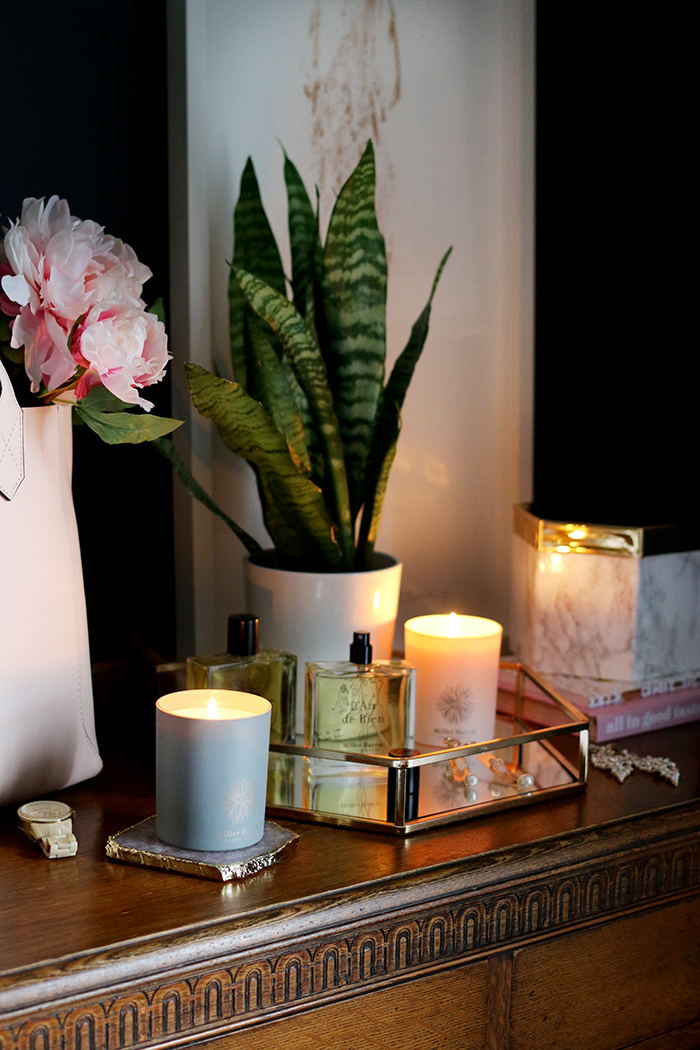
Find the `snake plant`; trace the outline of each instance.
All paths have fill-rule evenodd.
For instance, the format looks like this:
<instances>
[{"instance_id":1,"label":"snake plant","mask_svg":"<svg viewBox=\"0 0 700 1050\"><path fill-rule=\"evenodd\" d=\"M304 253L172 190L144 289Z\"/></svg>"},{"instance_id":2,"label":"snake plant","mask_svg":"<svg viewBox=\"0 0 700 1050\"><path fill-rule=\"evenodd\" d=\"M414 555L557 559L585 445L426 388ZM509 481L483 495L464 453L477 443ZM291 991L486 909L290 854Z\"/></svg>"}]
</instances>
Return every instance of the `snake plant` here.
<instances>
[{"instance_id":1,"label":"snake plant","mask_svg":"<svg viewBox=\"0 0 700 1050\"><path fill-rule=\"evenodd\" d=\"M433 296L449 250L441 261L428 300L385 386L387 265L384 240L378 227L375 209L375 159L371 140L336 200L324 244L320 239L318 218L295 166L284 155L292 274L287 281L278 247L264 210L252 161L247 161L234 214L234 248L229 287L230 340L234 383L193 364L186 365L190 394L198 412L215 423L227 448L248 460L255 471L265 524L274 545L274 563L283 568L333 572L369 569L390 468L395 455L403 400L426 339ZM252 555L261 554L260 545L227 518Z\"/></svg>"}]
</instances>

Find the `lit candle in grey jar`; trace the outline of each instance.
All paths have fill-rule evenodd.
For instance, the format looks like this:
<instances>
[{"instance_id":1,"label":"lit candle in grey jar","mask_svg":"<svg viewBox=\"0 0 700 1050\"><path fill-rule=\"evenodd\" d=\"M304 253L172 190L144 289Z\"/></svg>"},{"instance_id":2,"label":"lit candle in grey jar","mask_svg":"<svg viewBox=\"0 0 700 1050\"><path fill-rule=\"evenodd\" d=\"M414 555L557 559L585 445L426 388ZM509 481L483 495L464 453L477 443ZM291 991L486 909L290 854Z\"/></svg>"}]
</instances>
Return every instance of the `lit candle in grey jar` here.
<instances>
[{"instance_id":1,"label":"lit candle in grey jar","mask_svg":"<svg viewBox=\"0 0 700 1050\"><path fill-rule=\"evenodd\" d=\"M158 837L169 844L196 851L230 851L253 845L263 837L270 730L271 704L264 698L253 694L228 690L182 690L162 697L156 702L156 828Z\"/></svg>"}]
</instances>

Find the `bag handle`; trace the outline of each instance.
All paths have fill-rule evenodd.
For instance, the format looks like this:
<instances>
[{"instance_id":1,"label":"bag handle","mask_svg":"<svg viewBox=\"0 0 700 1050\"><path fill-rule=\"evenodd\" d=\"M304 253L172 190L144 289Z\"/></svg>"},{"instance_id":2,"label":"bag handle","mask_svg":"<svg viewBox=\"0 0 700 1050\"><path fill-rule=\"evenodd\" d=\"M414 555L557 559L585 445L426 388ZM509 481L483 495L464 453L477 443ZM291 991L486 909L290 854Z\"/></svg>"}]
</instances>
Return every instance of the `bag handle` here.
<instances>
[{"instance_id":1,"label":"bag handle","mask_svg":"<svg viewBox=\"0 0 700 1050\"><path fill-rule=\"evenodd\" d=\"M0 495L11 501L25 476L24 457L23 412L17 400L12 383L0 359Z\"/></svg>"}]
</instances>

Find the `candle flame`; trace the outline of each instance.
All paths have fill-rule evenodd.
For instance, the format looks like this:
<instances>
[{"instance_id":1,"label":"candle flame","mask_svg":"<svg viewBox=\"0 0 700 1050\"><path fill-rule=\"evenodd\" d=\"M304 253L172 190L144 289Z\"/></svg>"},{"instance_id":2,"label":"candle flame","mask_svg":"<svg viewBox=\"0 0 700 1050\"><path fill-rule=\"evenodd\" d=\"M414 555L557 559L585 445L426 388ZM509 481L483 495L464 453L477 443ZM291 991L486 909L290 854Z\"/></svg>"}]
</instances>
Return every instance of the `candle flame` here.
<instances>
[{"instance_id":1,"label":"candle flame","mask_svg":"<svg viewBox=\"0 0 700 1050\"><path fill-rule=\"evenodd\" d=\"M374 608L377 609L379 608L380 600L380 592L376 590L374 597Z\"/></svg>"},{"instance_id":2,"label":"candle flame","mask_svg":"<svg viewBox=\"0 0 700 1050\"><path fill-rule=\"evenodd\" d=\"M457 615L453 612L449 614L447 619L446 634L448 638L458 638L458 626Z\"/></svg>"},{"instance_id":3,"label":"candle flame","mask_svg":"<svg viewBox=\"0 0 700 1050\"><path fill-rule=\"evenodd\" d=\"M218 710L216 702L214 697L209 699L208 708L208 718L212 720L218 720Z\"/></svg>"}]
</instances>

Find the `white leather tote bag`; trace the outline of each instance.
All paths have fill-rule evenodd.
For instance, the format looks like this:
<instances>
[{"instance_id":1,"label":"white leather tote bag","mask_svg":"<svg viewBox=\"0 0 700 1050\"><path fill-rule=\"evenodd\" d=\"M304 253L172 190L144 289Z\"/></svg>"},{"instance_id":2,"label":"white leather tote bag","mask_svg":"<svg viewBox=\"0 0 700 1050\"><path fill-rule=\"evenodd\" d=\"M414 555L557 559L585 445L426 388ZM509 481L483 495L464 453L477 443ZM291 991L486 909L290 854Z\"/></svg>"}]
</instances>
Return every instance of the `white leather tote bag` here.
<instances>
[{"instance_id":1,"label":"white leather tote bag","mask_svg":"<svg viewBox=\"0 0 700 1050\"><path fill-rule=\"evenodd\" d=\"M70 406L20 408L5 369L0 361L0 805L31 800L96 775L102 766L96 741L86 613L78 535L71 490L72 450Z\"/></svg>"}]
</instances>

